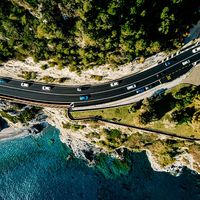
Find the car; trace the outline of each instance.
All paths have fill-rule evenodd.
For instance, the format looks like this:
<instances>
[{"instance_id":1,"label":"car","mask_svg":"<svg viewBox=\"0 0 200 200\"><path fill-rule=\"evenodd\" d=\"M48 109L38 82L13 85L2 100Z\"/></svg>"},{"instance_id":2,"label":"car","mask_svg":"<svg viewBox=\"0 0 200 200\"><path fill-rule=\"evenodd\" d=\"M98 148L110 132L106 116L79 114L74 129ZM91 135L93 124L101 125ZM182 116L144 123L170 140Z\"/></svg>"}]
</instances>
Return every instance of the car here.
<instances>
[{"instance_id":1,"label":"car","mask_svg":"<svg viewBox=\"0 0 200 200\"><path fill-rule=\"evenodd\" d=\"M198 48L195 48L191 51L194 53L198 52L199 50L200 52L200 47L196 47Z\"/></svg>"},{"instance_id":2,"label":"car","mask_svg":"<svg viewBox=\"0 0 200 200\"><path fill-rule=\"evenodd\" d=\"M197 65L197 62L193 62L192 65L195 66Z\"/></svg>"},{"instance_id":3,"label":"car","mask_svg":"<svg viewBox=\"0 0 200 200\"><path fill-rule=\"evenodd\" d=\"M79 97L80 101L87 101L89 99L89 95L84 95Z\"/></svg>"},{"instance_id":4,"label":"car","mask_svg":"<svg viewBox=\"0 0 200 200\"><path fill-rule=\"evenodd\" d=\"M196 61L191 64L194 66L196 66L200 61Z\"/></svg>"},{"instance_id":5,"label":"car","mask_svg":"<svg viewBox=\"0 0 200 200\"><path fill-rule=\"evenodd\" d=\"M50 91L51 90L51 86L42 86L42 90L46 91Z\"/></svg>"},{"instance_id":6,"label":"car","mask_svg":"<svg viewBox=\"0 0 200 200\"><path fill-rule=\"evenodd\" d=\"M4 79L0 79L0 84L6 84L8 81Z\"/></svg>"},{"instance_id":7,"label":"car","mask_svg":"<svg viewBox=\"0 0 200 200\"><path fill-rule=\"evenodd\" d=\"M109 86L114 87L119 85L119 82L115 81L117 82L113 82L109 84L111 85Z\"/></svg>"},{"instance_id":8,"label":"car","mask_svg":"<svg viewBox=\"0 0 200 200\"><path fill-rule=\"evenodd\" d=\"M172 64L170 63L172 62L168 61L166 63L165 61L165 66L168 66Z\"/></svg>"},{"instance_id":9,"label":"car","mask_svg":"<svg viewBox=\"0 0 200 200\"><path fill-rule=\"evenodd\" d=\"M145 86L145 90L148 90L153 86L149 85L147 86Z\"/></svg>"},{"instance_id":10,"label":"car","mask_svg":"<svg viewBox=\"0 0 200 200\"><path fill-rule=\"evenodd\" d=\"M180 53L180 51L178 51L177 50L176 55L179 55Z\"/></svg>"},{"instance_id":11,"label":"car","mask_svg":"<svg viewBox=\"0 0 200 200\"><path fill-rule=\"evenodd\" d=\"M25 82L22 82L21 85L21 87L29 87L30 86L29 83Z\"/></svg>"},{"instance_id":12,"label":"car","mask_svg":"<svg viewBox=\"0 0 200 200\"><path fill-rule=\"evenodd\" d=\"M139 88L141 89L136 90L136 94L138 94L144 92L146 90L143 88Z\"/></svg>"},{"instance_id":13,"label":"car","mask_svg":"<svg viewBox=\"0 0 200 200\"><path fill-rule=\"evenodd\" d=\"M86 86L81 86L77 88L77 91L80 92L84 90L86 90L90 88L90 86L88 85L84 85Z\"/></svg>"},{"instance_id":14,"label":"car","mask_svg":"<svg viewBox=\"0 0 200 200\"><path fill-rule=\"evenodd\" d=\"M183 67L184 66L190 63L190 62L189 58L188 60L182 62Z\"/></svg>"},{"instance_id":15,"label":"car","mask_svg":"<svg viewBox=\"0 0 200 200\"><path fill-rule=\"evenodd\" d=\"M129 90L133 89L137 87L136 84L134 84L129 86L128 85L127 90Z\"/></svg>"}]
</instances>

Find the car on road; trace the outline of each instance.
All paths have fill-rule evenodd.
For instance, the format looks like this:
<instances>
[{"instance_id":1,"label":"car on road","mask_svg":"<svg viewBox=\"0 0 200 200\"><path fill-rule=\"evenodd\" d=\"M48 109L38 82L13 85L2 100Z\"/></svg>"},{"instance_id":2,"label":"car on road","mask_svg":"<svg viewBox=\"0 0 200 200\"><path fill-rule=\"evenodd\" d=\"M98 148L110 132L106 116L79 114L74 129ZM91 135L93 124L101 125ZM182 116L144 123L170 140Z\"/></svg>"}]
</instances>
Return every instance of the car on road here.
<instances>
[{"instance_id":1,"label":"car on road","mask_svg":"<svg viewBox=\"0 0 200 200\"><path fill-rule=\"evenodd\" d=\"M29 87L30 85L30 84L26 82L22 82L21 85L21 87Z\"/></svg>"},{"instance_id":2,"label":"car on road","mask_svg":"<svg viewBox=\"0 0 200 200\"><path fill-rule=\"evenodd\" d=\"M165 64L165 66L168 66L172 64L172 62L170 61L166 61Z\"/></svg>"},{"instance_id":3,"label":"car on road","mask_svg":"<svg viewBox=\"0 0 200 200\"><path fill-rule=\"evenodd\" d=\"M141 89L136 90L136 94L138 94L144 92L146 90L143 88L139 88Z\"/></svg>"},{"instance_id":4,"label":"car on road","mask_svg":"<svg viewBox=\"0 0 200 200\"><path fill-rule=\"evenodd\" d=\"M8 81L4 79L0 79L0 84L6 84Z\"/></svg>"},{"instance_id":5,"label":"car on road","mask_svg":"<svg viewBox=\"0 0 200 200\"><path fill-rule=\"evenodd\" d=\"M110 83L110 86L113 87L114 87L119 85L119 82L117 81Z\"/></svg>"},{"instance_id":6,"label":"car on road","mask_svg":"<svg viewBox=\"0 0 200 200\"><path fill-rule=\"evenodd\" d=\"M196 66L200 61L196 61L191 64L194 66Z\"/></svg>"},{"instance_id":7,"label":"car on road","mask_svg":"<svg viewBox=\"0 0 200 200\"><path fill-rule=\"evenodd\" d=\"M50 91L51 90L51 86L42 86L42 90L46 91Z\"/></svg>"},{"instance_id":8,"label":"car on road","mask_svg":"<svg viewBox=\"0 0 200 200\"><path fill-rule=\"evenodd\" d=\"M148 90L152 88L152 86L150 85L146 86L145 85L145 90Z\"/></svg>"},{"instance_id":9,"label":"car on road","mask_svg":"<svg viewBox=\"0 0 200 200\"><path fill-rule=\"evenodd\" d=\"M196 47L198 48L195 48L191 51L194 53L198 52L199 50L200 52L200 47Z\"/></svg>"},{"instance_id":10,"label":"car on road","mask_svg":"<svg viewBox=\"0 0 200 200\"><path fill-rule=\"evenodd\" d=\"M86 90L90 88L90 86L88 85L84 85L86 86L81 86L77 88L77 91L80 92L84 90Z\"/></svg>"},{"instance_id":11,"label":"car on road","mask_svg":"<svg viewBox=\"0 0 200 200\"><path fill-rule=\"evenodd\" d=\"M79 97L80 101L87 101L89 99L89 95L84 95Z\"/></svg>"},{"instance_id":12,"label":"car on road","mask_svg":"<svg viewBox=\"0 0 200 200\"><path fill-rule=\"evenodd\" d=\"M127 90L129 90L133 89L137 87L136 84L132 84L134 85L127 86Z\"/></svg>"},{"instance_id":13,"label":"car on road","mask_svg":"<svg viewBox=\"0 0 200 200\"><path fill-rule=\"evenodd\" d=\"M184 66L190 63L190 62L189 58L188 60L182 62L183 67Z\"/></svg>"}]
</instances>

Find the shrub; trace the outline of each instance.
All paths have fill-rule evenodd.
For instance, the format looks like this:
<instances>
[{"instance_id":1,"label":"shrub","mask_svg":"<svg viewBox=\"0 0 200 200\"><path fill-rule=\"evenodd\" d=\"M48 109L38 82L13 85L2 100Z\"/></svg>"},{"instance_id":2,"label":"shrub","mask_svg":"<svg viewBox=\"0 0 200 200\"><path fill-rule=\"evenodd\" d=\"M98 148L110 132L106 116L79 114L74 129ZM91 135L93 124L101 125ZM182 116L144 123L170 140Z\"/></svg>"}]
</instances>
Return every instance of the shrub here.
<instances>
[{"instance_id":1,"label":"shrub","mask_svg":"<svg viewBox=\"0 0 200 200\"><path fill-rule=\"evenodd\" d=\"M43 70L44 70L48 69L48 65L46 64L43 65L42 64L40 68Z\"/></svg>"},{"instance_id":2,"label":"shrub","mask_svg":"<svg viewBox=\"0 0 200 200\"><path fill-rule=\"evenodd\" d=\"M97 81L101 81L103 78L103 76L97 75L91 75L91 78L97 80Z\"/></svg>"},{"instance_id":3,"label":"shrub","mask_svg":"<svg viewBox=\"0 0 200 200\"><path fill-rule=\"evenodd\" d=\"M55 78L54 78L50 76L45 76L41 79L43 80L47 83L51 83L55 81Z\"/></svg>"}]
</instances>

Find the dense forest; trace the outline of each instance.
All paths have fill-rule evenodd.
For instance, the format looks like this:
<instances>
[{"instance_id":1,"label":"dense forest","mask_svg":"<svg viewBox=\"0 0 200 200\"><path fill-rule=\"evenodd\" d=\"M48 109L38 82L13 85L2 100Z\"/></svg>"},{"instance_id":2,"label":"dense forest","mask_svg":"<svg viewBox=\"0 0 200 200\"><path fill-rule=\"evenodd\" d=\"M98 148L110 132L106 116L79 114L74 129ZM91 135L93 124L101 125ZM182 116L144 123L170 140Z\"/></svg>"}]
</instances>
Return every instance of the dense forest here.
<instances>
[{"instance_id":1,"label":"dense forest","mask_svg":"<svg viewBox=\"0 0 200 200\"><path fill-rule=\"evenodd\" d=\"M78 71L106 63L110 64L114 66L132 61L135 57L142 56L146 57L156 53L162 50L167 50L181 46L185 37L186 37L190 27L200 19L200 14L198 11L200 4L200 0L99 0L0 0L0 62L13 58L23 60L31 55L35 62L42 60L49 60L49 66L58 65L59 69L65 66L69 66L71 71Z\"/></svg>"}]
</instances>

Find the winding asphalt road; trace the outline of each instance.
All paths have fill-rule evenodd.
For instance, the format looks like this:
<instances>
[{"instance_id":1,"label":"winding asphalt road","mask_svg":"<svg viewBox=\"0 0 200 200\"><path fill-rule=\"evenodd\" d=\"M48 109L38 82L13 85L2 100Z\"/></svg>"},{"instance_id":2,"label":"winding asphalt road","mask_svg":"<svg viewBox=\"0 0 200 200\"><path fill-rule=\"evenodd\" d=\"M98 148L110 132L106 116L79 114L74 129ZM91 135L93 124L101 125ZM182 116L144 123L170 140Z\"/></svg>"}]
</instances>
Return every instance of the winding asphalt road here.
<instances>
[{"instance_id":1,"label":"winding asphalt road","mask_svg":"<svg viewBox=\"0 0 200 200\"><path fill-rule=\"evenodd\" d=\"M142 93L149 89L161 84L169 82L177 78L186 73L194 66L194 62L200 61L200 51L194 53L192 50L200 46L200 44L195 44L193 46L189 46L189 48L182 49L179 54L155 66L140 73L131 75L120 79L116 80L120 85L111 88L110 83L99 84L97 85L92 85L87 89L80 92L77 91L77 87L73 86L69 86L51 85L52 89L49 91L43 91L41 87L48 84L33 82L29 82L31 87L21 87L22 80L18 80L7 77L1 77L0 79L4 79L8 81L4 84L0 84L0 97L8 97L16 99L29 101L31 102L60 105L68 105L73 101L76 107L100 104L118 100L128 97L133 96L139 94L136 92ZM88 95L89 99L86 101L81 101L79 97L83 95ZM127 87L134 84L138 87L127 91ZM181 63L190 59L190 63L184 65ZM165 64L169 62L168 66Z\"/></svg>"}]
</instances>

